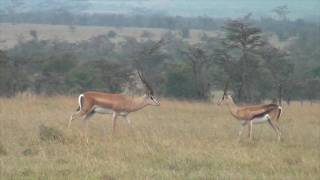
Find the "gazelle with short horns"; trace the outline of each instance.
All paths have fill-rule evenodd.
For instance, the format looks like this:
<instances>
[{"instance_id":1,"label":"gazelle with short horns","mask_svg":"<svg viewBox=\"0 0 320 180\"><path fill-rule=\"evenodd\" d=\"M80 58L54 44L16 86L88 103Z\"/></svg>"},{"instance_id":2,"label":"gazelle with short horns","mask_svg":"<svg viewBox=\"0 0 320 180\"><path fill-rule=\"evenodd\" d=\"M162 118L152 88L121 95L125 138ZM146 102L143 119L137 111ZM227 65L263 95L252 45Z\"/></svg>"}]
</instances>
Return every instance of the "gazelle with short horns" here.
<instances>
[{"instance_id":1,"label":"gazelle with short horns","mask_svg":"<svg viewBox=\"0 0 320 180\"><path fill-rule=\"evenodd\" d=\"M223 96L221 100L218 104L218 105L225 104L227 105L229 109L231 114L240 122L241 126L238 136L239 136L239 140L245 126L248 125L249 129L249 136L250 140L252 140L253 134L253 124L262 123L268 123L276 133L278 138L279 142L281 138L281 133L279 128L274 121L276 120L278 121L280 116L282 112L282 107L276 104L266 104L262 105L246 106L237 106L234 102L232 96L227 94L228 83L226 83Z\"/></svg>"},{"instance_id":2,"label":"gazelle with short horns","mask_svg":"<svg viewBox=\"0 0 320 180\"><path fill-rule=\"evenodd\" d=\"M112 130L112 134L114 134L116 126L116 121L118 116L123 116L126 120L130 127L131 126L131 122L128 116L129 113L137 111L149 105L158 106L160 105L159 99L155 98L153 90L140 72L138 70L138 74L142 82L146 88L146 92L144 96L138 97L133 97L120 94L105 93L101 92L89 91L79 95L79 106L76 112L71 116L69 121L68 128L70 127L72 121L77 117L82 117L85 124L85 136L88 143L87 133L88 123L89 118L93 116L95 113L106 114L112 114L112 123L113 125Z\"/></svg>"}]
</instances>

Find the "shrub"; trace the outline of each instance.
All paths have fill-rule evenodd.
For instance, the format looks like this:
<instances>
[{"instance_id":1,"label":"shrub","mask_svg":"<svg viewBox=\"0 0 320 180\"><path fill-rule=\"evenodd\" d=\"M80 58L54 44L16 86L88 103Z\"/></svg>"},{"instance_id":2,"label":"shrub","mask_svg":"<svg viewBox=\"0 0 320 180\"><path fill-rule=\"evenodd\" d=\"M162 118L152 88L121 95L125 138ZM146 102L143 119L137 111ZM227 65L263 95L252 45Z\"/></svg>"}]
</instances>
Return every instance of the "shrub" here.
<instances>
[{"instance_id":1,"label":"shrub","mask_svg":"<svg viewBox=\"0 0 320 180\"><path fill-rule=\"evenodd\" d=\"M165 89L164 91L166 96L178 98L182 99L186 98L190 98L192 99L196 97L197 96L197 92L195 87L195 83L192 78L192 76L189 70L185 67L181 67L177 68L174 68L167 73L166 75L166 79L165 86L164 84Z\"/></svg>"},{"instance_id":2,"label":"shrub","mask_svg":"<svg viewBox=\"0 0 320 180\"><path fill-rule=\"evenodd\" d=\"M21 153L25 156L31 156L39 154L38 153L38 151L34 149L28 148L26 149Z\"/></svg>"},{"instance_id":3,"label":"shrub","mask_svg":"<svg viewBox=\"0 0 320 180\"><path fill-rule=\"evenodd\" d=\"M115 38L117 35L117 33L115 31L111 30L110 30L107 35L107 37L111 38Z\"/></svg>"},{"instance_id":4,"label":"shrub","mask_svg":"<svg viewBox=\"0 0 320 180\"><path fill-rule=\"evenodd\" d=\"M180 31L181 36L184 38L190 38L190 30L187 28L182 28Z\"/></svg>"},{"instance_id":5,"label":"shrub","mask_svg":"<svg viewBox=\"0 0 320 180\"><path fill-rule=\"evenodd\" d=\"M49 142L52 141L64 142L65 139L62 131L53 127L48 127L44 125L40 125L39 128L39 137L41 141Z\"/></svg>"}]
</instances>

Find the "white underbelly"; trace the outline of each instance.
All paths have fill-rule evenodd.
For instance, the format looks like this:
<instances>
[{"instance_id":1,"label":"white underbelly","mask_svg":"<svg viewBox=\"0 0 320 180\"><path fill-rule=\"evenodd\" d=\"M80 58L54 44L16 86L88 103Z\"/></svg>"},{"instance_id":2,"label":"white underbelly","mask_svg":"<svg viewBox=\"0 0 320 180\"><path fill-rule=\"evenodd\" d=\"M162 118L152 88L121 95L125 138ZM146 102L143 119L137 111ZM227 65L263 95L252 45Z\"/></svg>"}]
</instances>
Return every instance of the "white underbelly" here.
<instances>
[{"instance_id":1,"label":"white underbelly","mask_svg":"<svg viewBox=\"0 0 320 180\"><path fill-rule=\"evenodd\" d=\"M98 106L94 106L93 110L94 110L95 113L104 114L113 114L114 112L115 111L111 109ZM118 112L117 114L120 116L127 116L128 114L128 112Z\"/></svg>"},{"instance_id":2,"label":"white underbelly","mask_svg":"<svg viewBox=\"0 0 320 180\"><path fill-rule=\"evenodd\" d=\"M97 107L94 107L94 112L102 114L112 114L114 111L112 109L100 107L99 106L95 106Z\"/></svg>"},{"instance_id":3,"label":"white underbelly","mask_svg":"<svg viewBox=\"0 0 320 180\"><path fill-rule=\"evenodd\" d=\"M255 118L252 120L251 120L253 124L266 123L270 118L270 117L267 113L266 115L261 117ZM241 122L242 124L247 123L250 121L241 120Z\"/></svg>"}]
</instances>

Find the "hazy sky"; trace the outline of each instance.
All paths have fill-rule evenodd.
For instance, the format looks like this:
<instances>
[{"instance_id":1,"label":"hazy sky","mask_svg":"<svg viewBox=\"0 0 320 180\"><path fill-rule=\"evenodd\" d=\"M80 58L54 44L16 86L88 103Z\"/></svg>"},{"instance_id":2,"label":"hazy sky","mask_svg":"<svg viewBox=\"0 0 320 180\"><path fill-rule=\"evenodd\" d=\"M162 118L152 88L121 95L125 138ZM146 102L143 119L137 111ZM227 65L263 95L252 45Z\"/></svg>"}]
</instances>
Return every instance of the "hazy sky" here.
<instances>
[{"instance_id":1,"label":"hazy sky","mask_svg":"<svg viewBox=\"0 0 320 180\"><path fill-rule=\"evenodd\" d=\"M275 7L285 5L287 5L291 13L289 14L291 18L303 18L317 15L319 17L320 4L320 0L143 0L145 1L133 0L122 1L116 0L103 1L99 0L92 0L90 1L92 11L122 11L124 14L129 12L134 13L144 12L157 14L170 15L195 16L229 17L235 17L244 15L251 12L257 17L271 15L271 10Z\"/></svg>"},{"instance_id":2,"label":"hazy sky","mask_svg":"<svg viewBox=\"0 0 320 180\"><path fill-rule=\"evenodd\" d=\"M237 17L242 16L250 12L252 12L255 17L266 16L271 16L272 14L271 10L278 6L287 5L290 12L289 17L293 19L300 18L310 18L315 16L319 18L320 14L320 0L49 0L20 0L24 3L23 10L39 10L47 8L64 7L70 8L83 7L79 9L92 13L108 13L153 14L174 16L178 15L183 16L200 16L223 17ZM11 0L1 0L0 6L5 8L11 4ZM52 3L48 6L48 2Z\"/></svg>"}]
</instances>

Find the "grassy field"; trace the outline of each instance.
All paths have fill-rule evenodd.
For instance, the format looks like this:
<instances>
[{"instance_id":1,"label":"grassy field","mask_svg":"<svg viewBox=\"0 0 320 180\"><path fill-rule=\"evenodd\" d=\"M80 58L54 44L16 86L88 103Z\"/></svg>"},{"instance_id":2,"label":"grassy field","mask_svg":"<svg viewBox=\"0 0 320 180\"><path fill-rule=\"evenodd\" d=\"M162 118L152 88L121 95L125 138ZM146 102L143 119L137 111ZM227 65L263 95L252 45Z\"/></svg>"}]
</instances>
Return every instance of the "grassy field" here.
<instances>
[{"instance_id":1,"label":"grassy field","mask_svg":"<svg viewBox=\"0 0 320 180\"><path fill-rule=\"evenodd\" d=\"M92 118L89 126L89 145L84 142L82 135L82 121L74 121L70 129L66 128L70 115L77 106L77 97L45 97L21 95L11 99L0 98L0 179L100 179L104 180L119 179L243 179L286 179L290 180L311 179L320 179L320 105L315 103L312 107L307 103L303 106L296 104L285 106L283 115L280 120L283 133L283 142L276 142L276 136L270 127L266 124L254 126L254 142L249 142L245 135L239 143L237 139L237 133L239 125L228 112L226 107L219 107L213 104L183 102L163 100L160 107L148 107L130 116L134 124L131 130L122 118L118 119L117 134L111 138L111 117L106 115L97 115ZM42 126L50 127L55 138L50 139L50 133L39 133Z\"/></svg>"}]
</instances>

